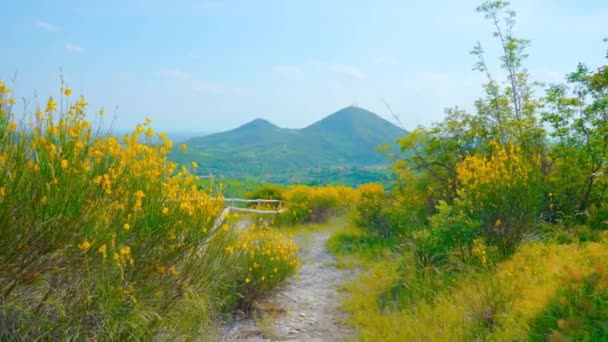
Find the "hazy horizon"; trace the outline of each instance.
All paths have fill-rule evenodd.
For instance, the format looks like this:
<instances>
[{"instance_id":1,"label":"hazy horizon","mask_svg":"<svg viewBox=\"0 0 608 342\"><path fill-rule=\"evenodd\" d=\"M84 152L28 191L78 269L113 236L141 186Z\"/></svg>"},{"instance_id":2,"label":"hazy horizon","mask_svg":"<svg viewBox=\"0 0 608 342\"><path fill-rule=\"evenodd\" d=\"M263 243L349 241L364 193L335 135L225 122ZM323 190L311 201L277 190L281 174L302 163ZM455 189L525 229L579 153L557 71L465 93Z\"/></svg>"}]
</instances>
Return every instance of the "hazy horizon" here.
<instances>
[{"instance_id":1,"label":"hazy horizon","mask_svg":"<svg viewBox=\"0 0 608 342\"><path fill-rule=\"evenodd\" d=\"M116 130L127 130L149 116L157 129L166 131L219 132L235 128L256 118L263 118L281 127L301 128L348 105L356 105L371 111L392 122L384 101L389 103L408 129L440 120L445 107L457 106L470 110L481 89L482 76L471 69L476 59L468 54L478 39L484 45L492 71L497 71L497 43L491 38L492 25L473 10L481 1L445 1L410 4L394 0L381 1L370 4L356 1L258 2L205 0L201 1L183 0L169 4L162 1L111 1L104 4L66 0L42 3L29 0L8 5L11 15L4 20L5 54L0 55L0 80L17 79L11 86L19 97L26 97L33 104L35 92L43 104L48 95L58 95L60 69L74 93L86 95L92 113L103 106L111 118L117 106ZM608 36L605 21L608 16L608 2L598 0L581 2L540 0L532 1L514 0L511 7L518 13L517 35L531 40L527 65L534 81L558 82L581 61L593 68L602 62L607 49L601 38Z\"/></svg>"}]
</instances>

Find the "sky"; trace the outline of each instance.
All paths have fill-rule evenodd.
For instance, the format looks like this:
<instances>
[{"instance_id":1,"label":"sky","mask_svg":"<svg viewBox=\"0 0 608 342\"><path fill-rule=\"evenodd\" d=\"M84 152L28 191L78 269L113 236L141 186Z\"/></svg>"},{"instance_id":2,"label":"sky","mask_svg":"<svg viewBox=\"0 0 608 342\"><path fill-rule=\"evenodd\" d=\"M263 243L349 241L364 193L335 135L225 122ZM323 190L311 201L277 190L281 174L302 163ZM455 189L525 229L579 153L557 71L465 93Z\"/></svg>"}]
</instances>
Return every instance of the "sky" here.
<instances>
[{"instance_id":1,"label":"sky","mask_svg":"<svg viewBox=\"0 0 608 342\"><path fill-rule=\"evenodd\" d=\"M157 130L172 131L217 132L233 128L256 118L264 118L282 127L295 128L304 127L346 106L355 105L372 111L392 121L387 102L408 129L442 120L445 107L457 106L470 110L481 93L482 76L472 69L475 58L468 53L478 40L483 46L492 71L498 76L498 42L493 38L491 23L474 10L481 1L465 0L408 1L404 0L197 0L116 0L94 1L70 0L13 0L3 4L0 76L31 109L37 104L44 104L50 95L59 96L60 75L75 94L86 96L92 113L104 106L107 116L115 117L115 127L120 130L129 129L149 116ZM580 62L595 67L606 64L606 44L601 40L608 36L608 0L511 0L511 6L517 13L516 35L532 40L526 65L535 81L558 82Z\"/></svg>"}]
</instances>

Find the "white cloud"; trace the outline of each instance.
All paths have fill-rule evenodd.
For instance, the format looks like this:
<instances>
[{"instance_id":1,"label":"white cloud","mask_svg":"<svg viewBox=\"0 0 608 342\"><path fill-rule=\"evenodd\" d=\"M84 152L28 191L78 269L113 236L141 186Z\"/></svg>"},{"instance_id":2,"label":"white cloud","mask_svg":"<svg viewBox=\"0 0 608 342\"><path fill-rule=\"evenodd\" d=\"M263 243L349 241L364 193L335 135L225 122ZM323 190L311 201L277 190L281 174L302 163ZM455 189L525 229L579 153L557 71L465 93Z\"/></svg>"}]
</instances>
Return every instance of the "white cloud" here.
<instances>
[{"instance_id":1,"label":"white cloud","mask_svg":"<svg viewBox=\"0 0 608 342\"><path fill-rule=\"evenodd\" d=\"M66 43L64 46L65 49L70 52L75 53L83 53L85 49L78 45L70 43Z\"/></svg>"},{"instance_id":2,"label":"white cloud","mask_svg":"<svg viewBox=\"0 0 608 342\"><path fill-rule=\"evenodd\" d=\"M356 79L360 80L364 80L366 77L365 73L359 69L353 66L341 64L329 64L316 61L312 63L324 69L332 72L350 76Z\"/></svg>"},{"instance_id":3,"label":"white cloud","mask_svg":"<svg viewBox=\"0 0 608 342\"><path fill-rule=\"evenodd\" d=\"M299 68L294 66L284 65L275 65L272 70L272 74L275 76L291 79L300 79L304 77L304 72Z\"/></svg>"},{"instance_id":4,"label":"white cloud","mask_svg":"<svg viewBox=\"0 0 608 342\"><path fill-rule=\"evenodd\" d=\"M164 77L169 78L180 80L184 80L189 79L191 78L190 74L180 69L172 69L168 70L161 70L158 74Z\"/></svg>"},{"instance_id":5,"label":"white cloud","mask_svg":"<svg viewBox=\"0 0 608 342\"><path fill-rule=\"evenodd\" d=\"M44 30L51 32L55 32L60 30L59 27L56 26L50 23L43 21L39 21L35 23L36 26Z\"/></svg>"}]
</instances>

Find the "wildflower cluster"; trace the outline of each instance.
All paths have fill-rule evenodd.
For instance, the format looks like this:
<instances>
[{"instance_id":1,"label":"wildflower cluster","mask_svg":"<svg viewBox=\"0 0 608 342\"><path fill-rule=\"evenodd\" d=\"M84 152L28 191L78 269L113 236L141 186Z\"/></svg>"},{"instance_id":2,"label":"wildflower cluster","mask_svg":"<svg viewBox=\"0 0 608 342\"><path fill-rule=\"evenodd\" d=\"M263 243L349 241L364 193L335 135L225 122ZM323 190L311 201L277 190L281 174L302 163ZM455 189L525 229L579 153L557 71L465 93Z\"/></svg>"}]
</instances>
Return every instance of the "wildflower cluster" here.
<instances>
[{"instance_id":1,"label":"wildflower cluster","mask_svg":"<svg viewBox=\"0 0 608 342\"><path fill-rule=\"evenodd\" d=\"M274 228L264 225L252 225L238 233L237 239L224 249L227 254L237 256L242 271L236 278L239 286L243 304L249 303L254 298L269 291L299 270L300 266L297 256L297 247L292 240L287 238Z\"/></svg>"},{"instance_id":2,"label":"wildflower cluster","mask_svg":"<svg viewBox=\"0 0 608 342\"><path fill-rule=\"evenodd\" d=\"M329 185L325 186L317 186L295 185L286 189L283 195L287 203L288 211L283 216L282 220L293 223L318 223L326 221L332 215L342 212L354 204L357 194L355 190L350 187Z\"/></svg>"},{"instance_id":3,"label":"wildflower cluster","mask_svg":"<svg viewBox=\"0 0 608 342\"><path fill-rule=\"evenodd\" d=\"M204 265L224 261L225 253L214 253L211 244L222 244L221 239L210 239L210 229L222 206L222 200L213 200L211 193L197 189L197 178L166 158L173 145L164 133L155 134L148 119L120 139L102 131L103 109L98 112L99 127L94 128L86 116L87 102L82 96L74 98L70 88L63 88L58 99L50 97L44 106L18 121L12 111L14 102L7 87L0 82L0 266L0 330L7 334L18 331L21 337L51 333L54 338L113 336L118 339L128 336L146 336L165 327L166 321L186 293L194 293L204 288L211 291L224 280L220 273L212 276ZM156 316L154 326L145 322ZM36 324L31 324L31 317L36 317ZM201 241L209 241L201 248Z\"/></svg>"},{"instance_id":4,"label":"wildflower cluster","mask_svg":"<svg viewBox=\"0 0 608 342\"><path fill-rule=\"evenodd\" d=\"M506 251L512 251L521 240L523 236L531 227L543 208L544 201L542 189L542 178L540 170L540 156L524 156L520 148L513 143L503 144L492 141L491 146L493 151L487 157L477 154L469 156L457 165L456 170L459 187L457 191L462 209L466 207L474 218L481 220L485 235Z\"/></svg>"}]
</instances>

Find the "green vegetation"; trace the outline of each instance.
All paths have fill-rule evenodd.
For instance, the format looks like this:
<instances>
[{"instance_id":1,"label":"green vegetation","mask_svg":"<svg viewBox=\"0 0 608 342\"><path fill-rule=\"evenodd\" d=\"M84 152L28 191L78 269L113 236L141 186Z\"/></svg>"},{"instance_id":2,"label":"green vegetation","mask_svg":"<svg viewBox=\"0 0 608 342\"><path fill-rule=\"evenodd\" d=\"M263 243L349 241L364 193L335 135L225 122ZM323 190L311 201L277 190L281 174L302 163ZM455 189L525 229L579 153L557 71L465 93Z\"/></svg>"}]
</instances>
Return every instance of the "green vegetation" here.
<instances>
[{"instance_id":1,"label":"green vegetation","mask_svg":"<svg viewBox=\"0 0 608 342\"><path fill-rule=\"evenodd\" d=\"M260 119L228 132L193 139L178 153L165 133L155 133L148 120L120 139L93 126L86 118L87 102L70 96L73 91L62 86L59 102L52 98L30 118L16 119L10 88L0 83L0 340L105 340L192 339L217 335L218 326L237 310L250 310L255 300L268 294L299 270L296 244L286 235L321 230L333 230L327 246L338 258L340 267L360 268L360 277L345 285L344 307L360 341L549 340L599 341L608 339L608 64L593 69L581 64L562 83L539 89L524 66L529 41L514 36L515 14L506 1L484 1L476 10L490 21L499 47L500 80L490 71L482 45L474 46L475 68L487 78L473 112L451 107L443 121L408 133L362 108L347 107L308 127L299 130L283 129ZM215 221L225 207L224 196L281 200L281 204L250 204L259 209L283 209L272 221L250 215L255 224L238 230L239 216L233 215L221 226ZM384 158L375 148L385 142L380 151L398 147L389 169L383 167Z\"/></svg>"},{"instance_id":2,"label":"green vegetation","mask_svg":"<svg viewBox=\"0 0 608 342\"><path fill-rule=\"evenodd\" d=\"M505 81L499 81L489 70L484 51L479 43L471 52L477 59L476 67L487 79L473 114L457 108L448 109L446 119L429 128L419 127L399 141L402 155L392 159L395 178L393 189L386 192L379 184L361 187L352 221L359 227L336 232L329 242L330 249L339 256L343 267L364 267L361 277L346 286L351 295L344 304L361 340L401 341L406 340L554 340L605 340L608 336L605 322L608 315L608 273L605 266L608 261L608 114L608 65L593 69L580 65L566 79L566 84L549 86L540 97L535 95L533 84L524 65L529 41L514 36L515 14L504 1L487 1L476 9L492 24L501 52L499 59Z\"/></svg>"},{"instance_id":3,"label":"green vegetation","mask_svg":"<svg viewBox=\"0 0 608 342\"><path fill-rule=\"evenodd\" d=\"M295 185L284 187L273 185L266 185L246 195L250 199L276 199L284 202L283 205L286 210L277 217L275 223L282 226L286 225L305 224L317 224L326 222L333 217L341 215L354 205L358 193L355 189L343 186L317 186ZM272 203L261 206L264 208L273 210L277 209L277 205Z\"/></svg>"},{"instance_id":4,"label":"green vegetation","mask_svg":"<svg viewBox=\"0 0 608 342\"><path fill-rule=\"evenodd\" d=\"M0 249L0 340L121 340L176 339L184 337L213 336L221 320L239 307L246 308L258 296L265 294L297 271L299 267L294 244L273 227L255 227L242 231L226 225L214 230L214 223L224 206L222 194L199 189L199 180L184 168L166 159L173 144L163 133L156 134L147 120L120 141L110 134L104 135L86 119L87 102L82 98L72 98L70 89L62 87L59 102L50 96L45 108L37 108L35 117L26 125L19 122L13 112L15 102L8 87L0 82Z\"/></svg>"},{"instance_id":5,"label":"green vegetation","mask_svg":"<svg viewBox=\"0 0 608 342\"><path fill-rule=\"evenodd\" d=\"M185 154L176 151L171 155L173 159L187 166L193 160L205 166L198 171L203 175L212 174L220 177L242 181L247 180L284 184L293 183L301 183L314 185L339 184L354 186L371 181L387 180L390 174L384 157L375 150L381 143L394 144L397 139L404 135L404 131L398 127L372 113L358 107L347 107L303 129L288 129L280 128L265 120L257 119L231 131L191 139L187 142L189 151Z\"/></svg>"}]
</instances>

